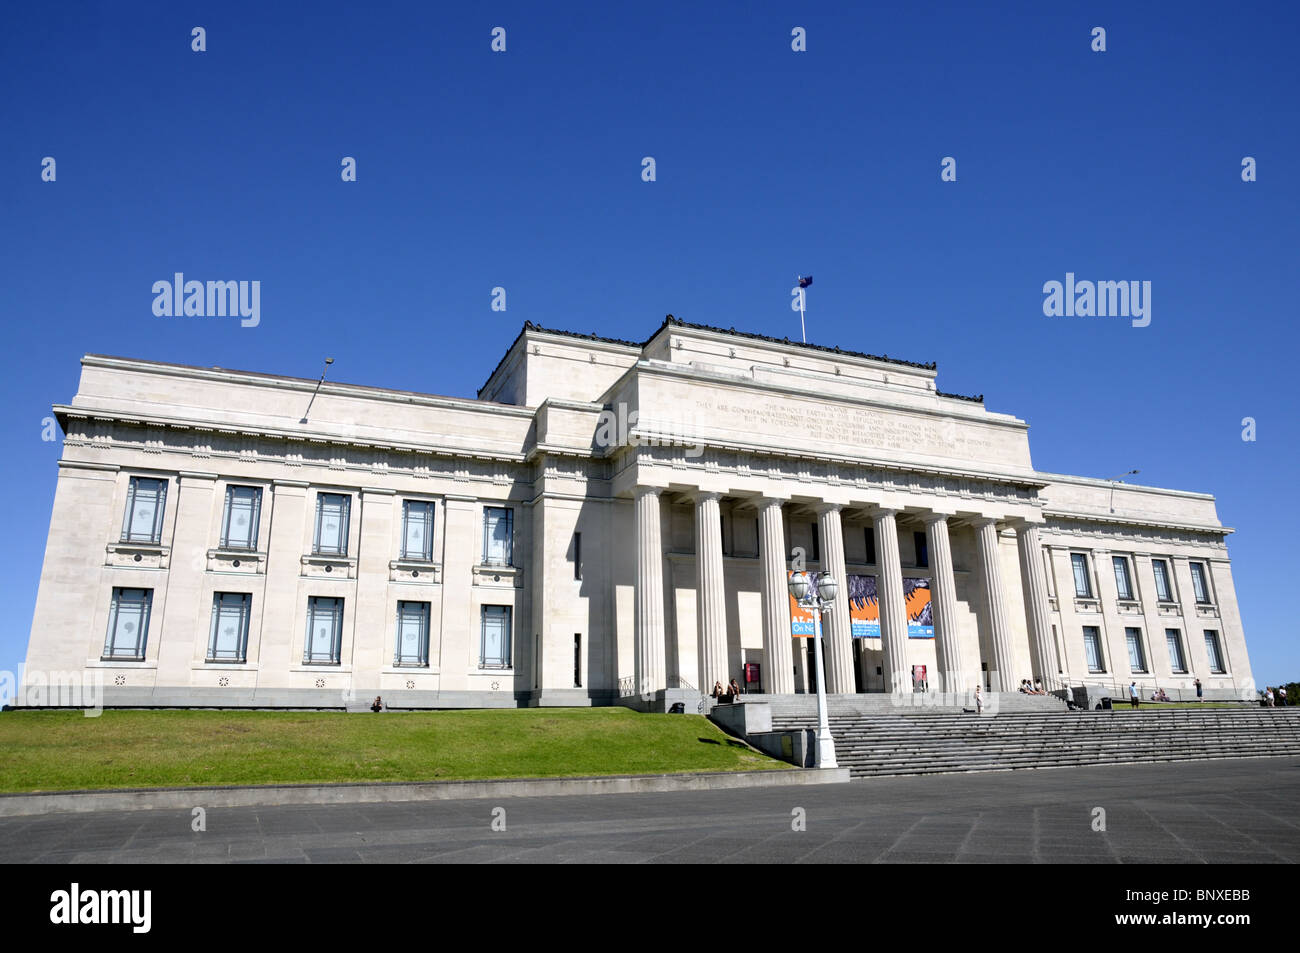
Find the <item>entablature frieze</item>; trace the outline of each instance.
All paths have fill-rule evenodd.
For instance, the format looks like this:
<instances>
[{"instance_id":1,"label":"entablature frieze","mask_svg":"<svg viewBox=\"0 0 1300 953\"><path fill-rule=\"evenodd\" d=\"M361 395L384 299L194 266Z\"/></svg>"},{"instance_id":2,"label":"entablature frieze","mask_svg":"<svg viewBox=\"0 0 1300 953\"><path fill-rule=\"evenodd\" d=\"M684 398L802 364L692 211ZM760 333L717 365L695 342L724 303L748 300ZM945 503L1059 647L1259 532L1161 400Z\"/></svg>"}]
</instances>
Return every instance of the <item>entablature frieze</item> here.
<instances>
[{"instance_id":1,"label":"entablature frieze","mask_svg":"<svg viewBox=\"0 0 1300 953\"><path fill-rule=\"evenodd\" d=\"M328 435L263 432L141 421L131 418L76 413L65 409L65 450L88 450L97 455L104 453L175 455L205 462L202 470L214 470L214 462L222 459L252 463L379 474L391 474L503 485L532 482L535 466L525 461L523 454L494 454L490 452L467 452L453 448L409 445L346 439ZM67 466L92 466L90 461L68 459ZM99 466L128 467L127 461L119 460ZM177 471L200 469L186 464L177 464Z\"/></svg>"},{"instance_id":2,"label":"entablature frieze","mask_svg":"<svg viewBox=\"0 0 1300 953\"><path fill-rule=\"evenodd\" d=\"M1107 552L1113 549L1148 547L1153 544L1172 544L1204 549L1226 554L1226 535L1233 531L1226 527L1198 527L1167 524L1092 520L1085 517L1075 518L1048 513L1045 524L1039 530L1043 545L1056 548L1068 548L1073 544L1056 542L1061 538L1086 542L1090 551Z\"/></svg>"}]
</instances>

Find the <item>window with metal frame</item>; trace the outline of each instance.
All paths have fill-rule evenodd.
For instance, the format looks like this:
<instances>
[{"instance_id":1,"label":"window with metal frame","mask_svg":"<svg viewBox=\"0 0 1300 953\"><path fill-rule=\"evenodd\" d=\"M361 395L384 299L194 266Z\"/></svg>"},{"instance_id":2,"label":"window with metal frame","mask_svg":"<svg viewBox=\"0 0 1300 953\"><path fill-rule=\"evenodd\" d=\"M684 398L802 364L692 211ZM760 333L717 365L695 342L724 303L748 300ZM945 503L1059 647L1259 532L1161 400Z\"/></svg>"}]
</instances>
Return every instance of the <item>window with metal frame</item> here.
<instances>
[{"instance_id":1,"label":"window with metal frame","mask_svg":"<svg viewBox=\"0 0 1300 953\"><path fill-rule=\"evenodd\" d=\"M1092 598L1091 584L1086 554L1080 553L1072 553L1071 558L1076 596L1082 598Z\"/></svg>"},{"instance_id":2,"label":"window with metal frame","mask_svg":"<svg viewBox=\"0 0 1300 953\"><path fill-rule=\"evenodd\" d=\"M1105 672L1104 657L1101 649L1099 628L1094 626L1083 626L1083 633L1086 659L1088 667L1090 673L1100 673Z\"/></svg>"},{"instance_id":3,"label":"window with metal frame","mask_svg":"<svg viewBox=\"0 0 1300 953\"><path fill-rule=\"evenodd\" d=\"M306 644L304 654L304 664L340 664L340 655L344 600L340 598L312 596L308 599Z\"/></svg>"},{"instance_id":4,"label":"window with metal frame","mask_svg":"<svg viewBox=\"0 0 1300 953\"><path fill-rule=\"evenodd\" d=\"M316 512L313 554L347 556L350 515L351 496L347 494L318 493L316 503Z\"/></svg>"},{"instance_id":5,"label":"window with metal frame","mask_svg":"<svg viewBox=\"0 0 1300 953\"><path fill-rule=\"evenodd\" d=\"M397 643L395 653L395 666L427 667L428 661L430 602L399 601L397 605Z\"/></svg>"},{"instance_id":6,"label":"window with metal frame","mask_svg":"<svg viewBox=\"0 0 1300 953\"><path fill-rule=\"evenodd\" d=\"M126 512L122 532L122 542L142 542L156 544L161 542L166 499L167 479L132 477L129 482Z\"/></svg>"},{"instance_id":7,"label":"window with metal frame","mask_svg":"<svg viewBox=\"0 0 1300 953\"><path fill-rule=\"evenodd\" d=\"M1121 556L1112 556L1113 565L1117 588L1118 599L1132 601L1134 597L1129 562L1127 557Z\"/></svg>"},{"instance_id":8,"label":"window with metal frame","mask_svg":"<svg viewBox=\"0 0 1300 953\"><path fill-rule=\"evenodd\" d=\"M487 669L507 669L511 667L511 633L512 611L510 606L482 606L481 613L480 668Z\"/></svg>"},{"instance_id":9,"label":"window with metal frame","mask_svg":"<svg viewBox=\"0 0 1300 953\"><path fill-rule=\"evenodd\" d=\"M484 507L484 531L483 564L491 566L513 566L513 512L511 508L497 507Z\"/></svg>"},{"instance_id":10,"label":"window with metal frame","mask_svg":"<svg viewBox=\"0 0 1300 953\"><path fill-rule=\"evenodd\" d=\"M102 659L109 660L141 661L145 658L153 589L115 587L112 591L108 628Z\"/></svg>"},{"instance_id":11,"label":"window with metal frame","mask_svg":"<svg viewBox=\"0 0 1300 953\"><path fill-rule=\"evenodd\" d=\"M257 487L231 485L226 488L220 543L222 549L257 550L260 514L261 489Z\"/></svg>"},{"instance_id":12,"label":"window with metal frame","mask_svg":"<svg viewBox=\"0 0 1300 953\"><path fill-rule=\"evenodd\" d=\"M402 523L401 557L405 559L424 561L433 561L433 531L435 511L434 503L429 501L405 500L403 504Z\"/></svg>"},{"instance_id":13,"label":"window with metal frame","mask_svg":"<svg viewBox=\"0 0 1300 953\"><path fill-rule=\"evenodd\" d=\"M251 593L226 593L218 592L213 595L209 643L206 657L208 661L245 662L251 609Z\"/></svg>"}]
</instances>

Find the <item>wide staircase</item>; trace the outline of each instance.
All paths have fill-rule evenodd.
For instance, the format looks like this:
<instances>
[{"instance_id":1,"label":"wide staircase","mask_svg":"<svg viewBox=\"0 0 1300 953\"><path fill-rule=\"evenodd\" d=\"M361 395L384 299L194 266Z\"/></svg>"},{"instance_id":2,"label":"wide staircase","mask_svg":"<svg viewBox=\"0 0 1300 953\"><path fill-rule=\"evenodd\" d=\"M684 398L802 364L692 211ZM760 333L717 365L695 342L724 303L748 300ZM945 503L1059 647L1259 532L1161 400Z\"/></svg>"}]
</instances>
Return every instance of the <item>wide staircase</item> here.
<instances>
[{"instance_id":1,"label":"wide staircase","mask_svg":"<svg viewBox=\"0 0 1300 953\"><path fill-rule=\"evenodd\" d=\"M847 706L827 705L839 766L850 768L853 778L884 776L1146 762L1300 755L1300 708L1267 709L1243 705L1240 709L1206 708L1065 712L1063 702L1059 712L1001 710L995 715L939 710L852 710ZM772 713L773 730L816 729L816 713L792 708Z\"/></svg>"}]
</instances>

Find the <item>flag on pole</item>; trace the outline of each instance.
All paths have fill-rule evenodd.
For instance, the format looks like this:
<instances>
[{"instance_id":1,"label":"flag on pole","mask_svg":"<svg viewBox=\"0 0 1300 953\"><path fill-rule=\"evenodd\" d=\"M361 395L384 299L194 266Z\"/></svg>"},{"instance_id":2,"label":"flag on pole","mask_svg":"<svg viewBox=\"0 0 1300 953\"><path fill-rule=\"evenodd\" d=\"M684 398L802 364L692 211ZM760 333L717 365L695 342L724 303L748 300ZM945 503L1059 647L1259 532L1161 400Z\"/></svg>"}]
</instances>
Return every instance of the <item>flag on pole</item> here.
<instances>
[{"instance_id":1,"label":"flag on pole","mask_svg":"<svg viewBox=\"0 0 1300 953\"><path fill-rule=\"evenodd\" d=\"M800 288L806 288L812 284L813 279L811 275L807 276L803 276L799 277L798 282Z\"/></svg>"}]
</instances>

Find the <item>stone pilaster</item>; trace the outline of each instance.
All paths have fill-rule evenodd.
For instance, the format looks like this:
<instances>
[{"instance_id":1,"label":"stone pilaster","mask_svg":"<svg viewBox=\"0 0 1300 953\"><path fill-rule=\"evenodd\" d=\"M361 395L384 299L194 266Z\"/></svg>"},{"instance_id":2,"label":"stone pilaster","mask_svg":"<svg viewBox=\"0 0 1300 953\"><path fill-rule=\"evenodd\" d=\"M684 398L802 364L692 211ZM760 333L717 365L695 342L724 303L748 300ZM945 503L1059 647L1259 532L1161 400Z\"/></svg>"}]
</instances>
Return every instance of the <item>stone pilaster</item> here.
<instances>
[{"instance_id":1,"label":"stone pilaster","mask_svg":"<svg viewBox=\"0 0 1300 953\"><path fill-rule=\"evenodd\" d=\"M794 683L788 585L785 558L785 541L782 517L782 500L764 499L759 502L759 525L762 568L763 641L767 669L763 674L764 687L767 692L777 694L794 694Z\"/></svg>"},{"instance_id":2,"label":"stone pilaster","mask_svg":"<svg viewBox=\"0 0 1300 953\"><path fill-rule=\"evenodd\" d=\"M634 506L636 561L634 635L635 647L635 691L644 697L666 688L665 671L665 641L663 583L663 563L661 531L661 492L658 488L641 486L636 488Z\"/></svg>"},{"instance_id":3,"label":"stone pilaster","mask_svg":"<svg viewBox=\"0 0 1300 953\"><path fill-rule=\"evenodd\" d=\"M896 517L897 511L892 509L879 509L873 517L879 575L877 580L885 688L888 693L908 692L912 689L907 662L907 617L903 589Z\"/></svg>"},{"instance_id":4,"label":"stone pilaster","mask_svg":"<svg viewBox=\"0 0 1300 953\"><path fill-rule=\"evenodd\" d=\"M967 685L963 676L957 618L957 604L950 537L947 516L943 514L931 514L926 517L927 546L932 574L931 595L936 637L936 655L939 671L938 687L940 691L952 693L972 691L974 685Z\"/></svg>"},{"instance_id":5,"label":"stone pilaster","mask_svg":"<svg viewBox=\"0 0 1300 953\"><path fill-rule=\"evenodd\" d=\"M1017 681L1013 669L1013 660L1010 641L1010 628L1007 617L1000 560L998 531L996 519L985 518L974 521L977 537L985 599L993 651L991 685L993 691L1014 691Z\"/></svg>"},{"instance_id":6,"label":"stone pilaster","mask_svg":"<svg viewBox=\"0 0 1300 953\"><path fill-rule=\"evenodd\" d=\"M150 627L159 633L157 681L161 685L189 685L192 663L203 658L206 652L208 614L204 612L203 598L207 551L215 501L216 474L182 471L177 481L179 490L165 598L162 605L156 604L151 608L154 618Z\"/></svg>"}]
</instances>

